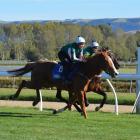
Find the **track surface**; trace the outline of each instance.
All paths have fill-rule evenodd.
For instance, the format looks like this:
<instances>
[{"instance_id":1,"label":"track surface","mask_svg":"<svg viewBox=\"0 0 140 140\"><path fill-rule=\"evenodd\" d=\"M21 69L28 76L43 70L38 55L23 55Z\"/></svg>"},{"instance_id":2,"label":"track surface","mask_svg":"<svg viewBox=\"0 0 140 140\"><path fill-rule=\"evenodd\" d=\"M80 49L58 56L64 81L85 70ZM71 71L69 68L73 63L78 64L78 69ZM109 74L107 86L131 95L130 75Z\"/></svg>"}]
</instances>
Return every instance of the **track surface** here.
<instances>
[{"instance_id":1,"label":"track surface","mask_svg":"<svg viewBox=\"0 0 140 140\"><path fill-rule=\"evenodd\" d=\"M0 107L6 106L11 107L32 107L32 101L14 101L4 100L0 100ZM43 108L54 109L59 109L65 106L67 104L60 102L43 102ZM132 111L133 106L123 105L119 105L119 113L131 113ZM115 108L114 110L115 106L113 105L111 105L105 104L103 108L102 107L101 111L106 112L114 112ZM99 104L90 104L87 108L88 111L94 111L96 106ZM40 103L36 106L36 108L39 107ZM72 108L73 110L75 109L73 108Z\"/></svg>"}]
</instances>

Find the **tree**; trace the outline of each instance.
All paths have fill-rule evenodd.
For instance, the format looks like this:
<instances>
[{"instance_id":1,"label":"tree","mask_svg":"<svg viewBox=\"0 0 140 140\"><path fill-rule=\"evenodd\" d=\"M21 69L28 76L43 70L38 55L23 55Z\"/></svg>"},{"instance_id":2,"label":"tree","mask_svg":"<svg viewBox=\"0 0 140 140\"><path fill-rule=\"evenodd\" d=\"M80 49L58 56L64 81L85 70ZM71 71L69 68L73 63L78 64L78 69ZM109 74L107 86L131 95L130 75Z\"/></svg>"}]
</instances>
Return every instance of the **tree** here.
<instances>
[{"instance_id":1,"label":"tree","mask_svg":"<svg viewBox=\"0 0 140 140\"><path fill-rule=\"evenodd\" d=\"M126 40L126 47L129 51L130 52L129 55L130 60L131 59L135 57L136 48L137 46L136 41L134 35L129 35L127 39Z\"/></svg>"},{"instance_id":2,"label":"tree","mask_svg":"<svg viewBox=\"0 0 140 140\"><path fill-rule=\"evenodd\" d=\"M49 59L53 59L51 60L56 59L56 55L57 57L56 52L56 46L55 37L52 31L50 30L48 30L44 32L44 39L43 39L45 43L43 44L45 44L44 49L44 56L48 58Z\"/></svg>"},{"instance_id":3,"label":"tree","mask_svg":"<svg viewBox=\"0 0 140 140\"><path fill-rule=\"evenodd\" d=\"M65 40L64 44L70 43L75 41L75 38L79 35L81 35L81 27L79 25L67 24L65 26L64 24L65 30Z\"/></svg>"},{"instance_id":4,"label":"tree","mask_svg":"<svg viewBox=\"0 0 140 140\"><path fill-rule=\"evenodd\" d=\"M27 60L32 61L36 61L42 58L41 54L40 54L36 48L30 48L29 50L25 52L25 57L26 55Z\"/></svg>"},{"instance_id":5,"label":"tree","mask_svg":"<svg viewBox=\"0 0 140 140\"><path fill-rule=\"evenodd\" d=\"M108 24L104 24L97 26L99 27L101 31L104 36L104 40L105 39L110 36L112 36L113 32L112 31L111 25L110 27Z\"/></svg>"},{"instance_id":6,"label":"tree","mask_svg":"<svg viewBox=\"0 0 140 140\"><path fill-rule=\"evenodd\" d=\"M94 39L98 41L101 46L107 46L115 53L116 53L119 58L126 61L134 57L135 56L136 46L136 42L140 40L140 32L138 31L134 34L126 34L123 30L119 29L112 31L111 26L107 25L107 24L96 26L90 26L88 25L82 26L74 24L67 24L56 22L47 22L46 24L34 23L30 24L26 23L18 24L10 24L0 25L0 59L19 59L17 60L26 59L34 60L45 57L49 59L56 59L57 57L58 50L64 45L68 43L74 42L76 37L79 35L83 36L85 38L87 45Z\"/></svg>"}]
</instances>

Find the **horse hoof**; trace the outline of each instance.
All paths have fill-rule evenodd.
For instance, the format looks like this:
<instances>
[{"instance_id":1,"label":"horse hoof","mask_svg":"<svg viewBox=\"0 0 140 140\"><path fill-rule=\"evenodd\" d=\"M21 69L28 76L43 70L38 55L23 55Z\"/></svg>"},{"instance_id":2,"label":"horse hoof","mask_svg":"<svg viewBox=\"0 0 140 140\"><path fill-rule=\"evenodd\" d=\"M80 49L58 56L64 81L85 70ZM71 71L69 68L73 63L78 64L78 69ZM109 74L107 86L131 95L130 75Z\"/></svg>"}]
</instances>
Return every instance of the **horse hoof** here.
<instances>
[{"instance_id":1,"label":"horse hoof","mask_svg":"<svg viewBox=\"0 0 140 140\"><path fill-rule=\"evenodd\" d=\"M36 106L39 102L40 101L35 101L31 104L34 106Z\"/></svg>"},{"instance_id":2,"label":"horse hoof","mask_svg":"<svg viewBox=\"0 0 140 140\"><path fill-rule=\"evenodd\" d=\"M57 114L57 111L55 110L53 110L53 114Z\"/></svg>"},{"instance_id":3,"label":"horse hoof","mask_svg":"<svg viewBox=\"0 0 140 140\"><path fill-rule=\"evenodd\" d=\"M95 110L95 111L99 111L100 107L96 107Z\"/></svg>"}]
</instances>

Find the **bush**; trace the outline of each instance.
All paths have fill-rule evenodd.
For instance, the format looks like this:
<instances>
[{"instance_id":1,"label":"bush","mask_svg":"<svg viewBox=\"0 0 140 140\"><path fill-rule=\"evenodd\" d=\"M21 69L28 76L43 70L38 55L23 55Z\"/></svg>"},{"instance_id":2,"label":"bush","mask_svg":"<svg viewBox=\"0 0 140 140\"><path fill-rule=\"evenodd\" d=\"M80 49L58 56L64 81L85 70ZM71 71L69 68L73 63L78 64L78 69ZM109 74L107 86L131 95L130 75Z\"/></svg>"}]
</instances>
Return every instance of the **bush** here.
<instances>
[{"instance_id":1,"label":"bush","mask_svg":"<svg viewBox=\"0 0 140 140\"><path fill-rule=\"evenodd\" d=\"M0 77L0 88L10 88L14 87L17 88L22 81L23 79L30 80L28 78L14 77Z\"/></svg>"}]
</instances>

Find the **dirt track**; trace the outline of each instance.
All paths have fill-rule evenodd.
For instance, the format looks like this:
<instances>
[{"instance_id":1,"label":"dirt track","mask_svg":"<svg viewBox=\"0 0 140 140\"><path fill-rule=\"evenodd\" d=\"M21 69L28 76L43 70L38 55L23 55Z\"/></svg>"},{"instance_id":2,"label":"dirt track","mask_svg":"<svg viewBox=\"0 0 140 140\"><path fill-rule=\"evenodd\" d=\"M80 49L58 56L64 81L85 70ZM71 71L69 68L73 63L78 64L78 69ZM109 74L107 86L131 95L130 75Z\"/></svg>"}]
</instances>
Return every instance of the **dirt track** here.
<instances>
[{"instance_id":1,"label":"dirt track","mask_svg":"<svg viewBox=\"0 0 140 140\"><path fill-rule=\"evenodd\" d=\"M1 108L3 106L18 107L32 107L32 102L30 101L14 101L4 100L0 100L0 104ZM43 102L43 108L59 109L65 106L66 105L65 103L55 102ZM119 113L131 113L132 111L133 106L119 105ZM106 104L101 110L101 111L106 112L114 112L114 110L115 106L113 105L108 105ZM90 104L88 108L86 109L90 111L95 110L95 107L98 105L96 104ZM35 107L39 107L40 104L39 104Z\"/></svg>"}]
</instances>

